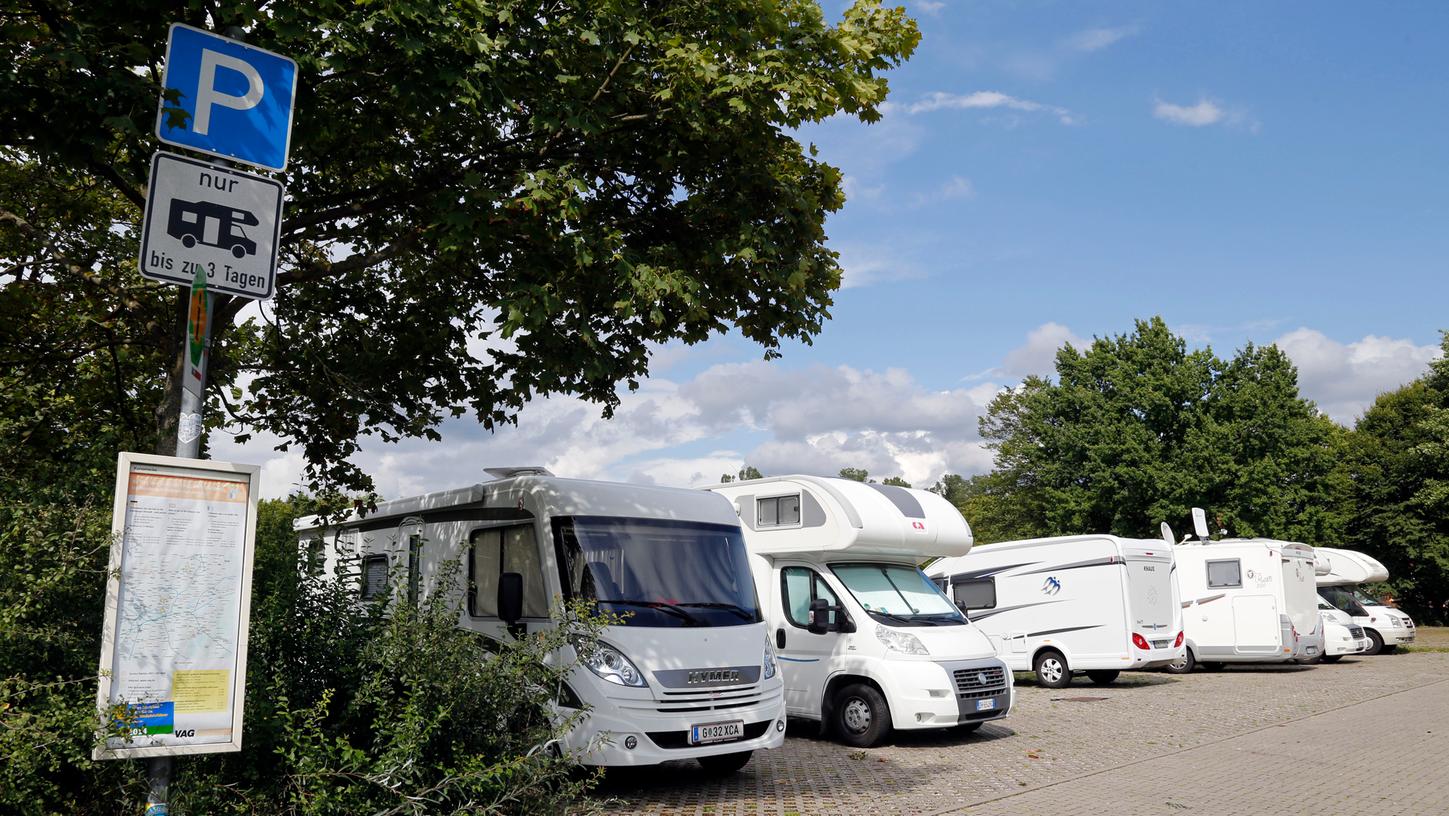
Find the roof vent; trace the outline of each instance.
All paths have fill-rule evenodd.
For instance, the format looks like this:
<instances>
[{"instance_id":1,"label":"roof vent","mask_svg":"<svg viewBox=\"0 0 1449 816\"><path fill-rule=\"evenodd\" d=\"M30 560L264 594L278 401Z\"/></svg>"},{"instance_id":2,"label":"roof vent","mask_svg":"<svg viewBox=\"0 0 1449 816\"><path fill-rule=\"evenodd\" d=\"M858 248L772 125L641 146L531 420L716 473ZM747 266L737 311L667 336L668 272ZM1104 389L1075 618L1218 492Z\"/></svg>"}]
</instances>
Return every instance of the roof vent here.
<instances>
[{"instance_id":1,"label":"roof vent","mask_svg":"<svg viewBox=\"0 0 1449 816\"><path fill-rule=\"evenodd\" d=\"M554 476L549 470L542 466L523 466L517 467L485 468L484 472L496 479L503 479L526 475L543 476Z\"/></svg>"}]
</instances>

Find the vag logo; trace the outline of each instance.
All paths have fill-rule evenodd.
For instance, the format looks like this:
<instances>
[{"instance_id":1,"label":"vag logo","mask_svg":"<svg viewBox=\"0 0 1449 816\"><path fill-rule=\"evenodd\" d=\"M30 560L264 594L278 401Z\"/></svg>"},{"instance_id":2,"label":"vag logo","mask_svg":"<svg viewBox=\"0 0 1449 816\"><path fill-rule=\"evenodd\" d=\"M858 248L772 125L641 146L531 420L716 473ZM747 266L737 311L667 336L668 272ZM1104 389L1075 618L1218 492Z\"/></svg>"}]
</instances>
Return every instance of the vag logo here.
<instances>
[{"instance_id":1,"label":"vag logo","mask_svg":"<svg viewBox=\"0 0 1449 816\"><path fill-rule=\"evenodd\" d=\"M195 729L186 729L184 730L177 730L172 734L176 738L193 738L195 735Z\"/></svg>"},{"instance_id":2,"label":"vag logo","mask_svg":"<svg viewBox=\"0 0 1449 816\"><path fill-rule=\"evenodd\" d=\"M724 669L722 670L704 670L690 671L687 676L687 682L691 684L714 683L734 683L740 681L740 672L736 669Z\"/></svg>"},{"instance_id":3,"label":"vag logo","mask_svg":"<svg viewBox=\"0 0 1449 816\"><path fill-rule=\"evenodd\" d=\"M1042 592L1047 595L1054 595L1060 592L1062 586L1059 580L1053 576L1048 576L1041 588Z\"/></svg>"}]
</instances>

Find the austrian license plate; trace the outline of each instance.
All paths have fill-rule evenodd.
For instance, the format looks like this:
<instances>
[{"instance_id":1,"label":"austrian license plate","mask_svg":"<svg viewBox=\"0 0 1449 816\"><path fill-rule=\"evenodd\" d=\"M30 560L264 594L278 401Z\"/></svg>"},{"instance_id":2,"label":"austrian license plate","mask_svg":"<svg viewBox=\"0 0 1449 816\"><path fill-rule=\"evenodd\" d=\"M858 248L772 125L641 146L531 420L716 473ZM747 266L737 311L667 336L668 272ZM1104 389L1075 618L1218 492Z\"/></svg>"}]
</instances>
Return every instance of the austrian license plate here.
<instances>
[{"instance_id":1,"label":"austrian license plate","mask_svg":"<svg viewBox=\"0 0 1449 816\"><path fill-rule=\"evenodd\" d=\"M695 725L690 729L689 744L694 745L705 744L737 740L743 737L743 721L732 721Z\"/></svg>"},{"instance_id":2,"label":"austrian license plate","mask_svg":"<svg viewBox=\"0 0 1449 816\"><path fill-rule=\"evenodd\" d=\"M994 698L985 698L976 700L976 710L981 711L994 710L996 707L996 702Z\"/></svg>"}]
</instances>

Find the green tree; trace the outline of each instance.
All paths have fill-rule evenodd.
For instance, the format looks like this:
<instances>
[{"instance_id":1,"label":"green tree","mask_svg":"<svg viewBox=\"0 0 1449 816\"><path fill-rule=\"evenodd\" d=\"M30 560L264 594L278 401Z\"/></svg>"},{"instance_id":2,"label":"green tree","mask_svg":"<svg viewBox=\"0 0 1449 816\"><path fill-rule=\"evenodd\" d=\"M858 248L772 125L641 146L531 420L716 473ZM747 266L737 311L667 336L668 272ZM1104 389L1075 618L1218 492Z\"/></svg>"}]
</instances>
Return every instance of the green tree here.
<instances>
[{"instance_id":1,"label":"green tree","mask_svg":"<svg viewBox=\"0 0 1449 816\"><path fill-rule=\"evenodd\" d=\"M981 421L982 435L996 452L997 472L978 486L982 493L1014 505L1009 527L1039 535L1098 532L1137 536L1155 536L1159 522L1184 519L1193 505L1208 508L1233 535L1265 535L1323 544L1341 541L1346 476L1341 466L1342 432L1298 394L1295 368L1278 348L1247 346L1225 363L1207 349L1192 351L1159 318L1137 322L1133 334L1097 339L1082 352L1068 345L1056 354L1057 381L1034 377L995 398Z\"/></svg>"},{"instance_id":2,"label":"green tree","mask_svg":"<svg viewBox=\"0 0 1449 816\"><path fill-rule=\"evenodd\" d=\"M763 478L763 474L756 467L746 464L744 464L737 474L723 474L719 480L723 483L728 483L737 480L743 481Z\"/></svg>"},{"instance_id":3,"label":"green tree","mask_svg":"<svg viewBox=\"0 0 1449 816\"><path fill-rule=\"evenodd\" d=\"M847 467L841 469L838 474L840 478L861 482L868 482L868 470L860 468Z\"/></svg>"},{"instance_id":4,"label":"green tree","mask_svg":"<svg viewBox=\"0 0 1449 816\"><path fill-rule=\"evenodd\" d=\"M182 311L176 288L139 280L134 260L167 25L173 21L244 34L247 42L295 57L300 71L277 295L255 318L239 318L248 301L221 297L214 315L209 422L275 434L304 453L313 481L365 489L371 481L347 461L365 438L435 437L442 420L471 412L488 428L508 422L533 397L568 391L610 408L647 373L651 344L737 330L775 357L784 339L808 340L819 332L841 278L837 257L825 244L824 220L843 203L840 174L794 137L797 128L841 113L874 122L888 91L882 73L911 55L920 35L903 11L860 0L831 23L814 1L657 4L623 0L552 8L509 2L440 5L419 0L373 4L184 3L176 7L123 1L103 4L36 4L7 13L0 33L11 60L0 80L0 353L5 377L1 461L57 438L89 459L109 460L116 447L166 450L176 433Z\"/></svg>"},{"instance_id":5,"label":"green tree","mask_svg":"<svg viewBox=\"0 0 1449 816\"><path fill-rule=\"evenodd\" d=\"M1039 537L1048 534L1043 526L1041 508L1031 505L1032 491L1018 490L1008 480L1010 475L1002 470L967 478L954 474L947 474L930 489L947 499L960 511L970 526L976 543L982 544Z\"/></svg>"},{"instance_id":6,"label":"green tree","mask_svg":"<svg viewBox=\"0 0 1449 816\"><path fill-rule=\"evenodd\" d=\"M1350 527L1351 548L1360 549L1380 560L1390 571L1390 582L1401 604L1422 622L1442 624L1449 620L1449 355L1432 363L1428 375L1395 391L1381 395L1356 425L1349 444L1354 509ZM1441 342L1449 354L1449 332Z\"/></svg>"},{"instance_id":7,"label":"green tree","mask_svg":"<svg viewBox=\"0 0 1449 816\"><path fill-rule=\"evenodd\" d=\"M901 477L892 476L883 480L882 484L911 488L912 486L910 482Z\"/></svg>"}]
</instances>

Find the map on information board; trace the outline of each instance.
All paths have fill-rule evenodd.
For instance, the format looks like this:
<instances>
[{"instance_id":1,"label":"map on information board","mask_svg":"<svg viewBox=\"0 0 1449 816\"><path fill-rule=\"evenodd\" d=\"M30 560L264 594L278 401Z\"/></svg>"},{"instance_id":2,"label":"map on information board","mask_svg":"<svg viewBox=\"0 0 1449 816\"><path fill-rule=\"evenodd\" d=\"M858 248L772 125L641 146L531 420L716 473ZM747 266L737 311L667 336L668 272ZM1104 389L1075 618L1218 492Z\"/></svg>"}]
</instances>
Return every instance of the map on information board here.
<instances>
[{"instance_id":1,"label":"map on information board","mask_svg":"<svg viewBox=\"0 0 1449 816\"><path fill-rule=\"evenodd\" d=\"M118 471L110 584L108 590L98 706L124 734L108 736L96 757L144 756L239 750L245 674L245 646L255 521L257 468L253 466L123 453Z\"/></svg>"}]
</instances>

